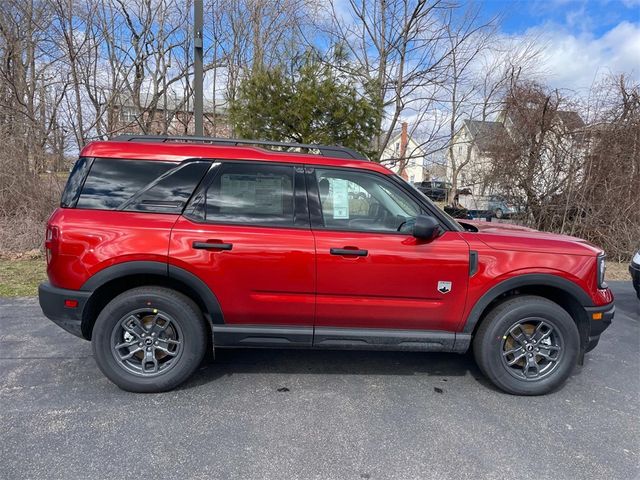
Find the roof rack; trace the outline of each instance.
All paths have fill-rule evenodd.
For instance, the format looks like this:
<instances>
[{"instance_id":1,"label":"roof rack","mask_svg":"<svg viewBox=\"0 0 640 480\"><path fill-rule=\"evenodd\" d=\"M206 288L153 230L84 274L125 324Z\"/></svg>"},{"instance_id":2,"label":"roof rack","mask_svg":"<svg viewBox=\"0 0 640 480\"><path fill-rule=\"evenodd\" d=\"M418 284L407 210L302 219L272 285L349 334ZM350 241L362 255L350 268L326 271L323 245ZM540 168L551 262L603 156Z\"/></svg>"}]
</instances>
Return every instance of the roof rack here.
<instances>
[{"instance_id":1,"label":"roof rack","mask_svg":"<svg viewBox=\"0 0 640 480\"><path fill-rule=\"evenodd\" d=\"M113 141L152 142L160 142L207 143L217 145L226 145L237 146L241 145L254 146L277 147L281 149L296 149L317 150L323 156L346 159L351 159L369 161L367 157L358 151L342 146L332 146L292 143L269 141L246 139L234 139L197 136L173 136L151 135L120 135L109 139Z\"/></svg>"}]
</instances>

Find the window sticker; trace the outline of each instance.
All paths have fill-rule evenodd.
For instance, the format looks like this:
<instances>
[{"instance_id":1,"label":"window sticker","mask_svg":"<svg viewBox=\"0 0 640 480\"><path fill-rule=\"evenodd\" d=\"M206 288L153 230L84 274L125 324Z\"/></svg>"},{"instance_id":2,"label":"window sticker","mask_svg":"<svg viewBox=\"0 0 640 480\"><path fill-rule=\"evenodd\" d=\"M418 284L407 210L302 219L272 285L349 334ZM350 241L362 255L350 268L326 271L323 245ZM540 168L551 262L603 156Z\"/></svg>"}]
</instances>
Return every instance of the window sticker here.
<instances>
[{"instance_id":1,"label":"window sticker","mask_svg":"<svg viewBox=\"0 0 640 480\"><path fill-rule=\"evenodd\" d=\"M349 219L349 208L348 185L348 180L342 179L333 179L331 183L332 188L333 206L333 219Z\"/></svg>"}]
</instances>

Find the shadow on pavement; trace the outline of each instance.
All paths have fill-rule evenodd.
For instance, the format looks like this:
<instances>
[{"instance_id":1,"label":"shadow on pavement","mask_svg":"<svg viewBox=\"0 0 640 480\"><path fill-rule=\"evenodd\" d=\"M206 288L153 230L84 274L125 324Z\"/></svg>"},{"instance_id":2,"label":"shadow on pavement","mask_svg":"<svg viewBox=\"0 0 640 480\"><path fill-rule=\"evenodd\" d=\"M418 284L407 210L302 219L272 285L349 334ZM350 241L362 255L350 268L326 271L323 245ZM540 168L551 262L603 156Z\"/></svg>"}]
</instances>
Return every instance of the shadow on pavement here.
<instances>
[{"instance_id":1,"label":"shadow on pavement","mask_svg":"<svg viewBox=\"0 0 640 480\"><path fill-rule=\"evenodd\" d=\"M216 358L203 364L183 386L182 390L197 387L225 376L250 373L261 374L383 375L403 376L422 375L444 377L457 377L469 374L482 384L489 385L475 364L471 354L406 352L311 350L243 349L221 349L216 351Z\"/></svg>"}]
</instances>

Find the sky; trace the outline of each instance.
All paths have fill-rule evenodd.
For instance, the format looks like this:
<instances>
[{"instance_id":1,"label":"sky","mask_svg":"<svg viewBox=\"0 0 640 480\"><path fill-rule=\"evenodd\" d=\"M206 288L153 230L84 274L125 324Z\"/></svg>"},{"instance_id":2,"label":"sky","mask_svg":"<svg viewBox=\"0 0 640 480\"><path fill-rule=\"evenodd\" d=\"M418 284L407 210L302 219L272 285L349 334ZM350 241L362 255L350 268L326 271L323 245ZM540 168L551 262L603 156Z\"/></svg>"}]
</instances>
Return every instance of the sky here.
<instances>
[{"instance_id":1,"label":"sky","mask_svg":"<svg viewBox=\"0 0 640 480\"><path fill-rule=\"evenodd\" d=\"M543 67L547 82L555 88L574 90L579 93L588 90L598 76L610 72L627 74L640 84L640 0L480 0L482 14L489 18L495 15L502 15L501 30L503 35L515 38L525 36L536 38L544 53Z\"/></svg>"}]
</instances>

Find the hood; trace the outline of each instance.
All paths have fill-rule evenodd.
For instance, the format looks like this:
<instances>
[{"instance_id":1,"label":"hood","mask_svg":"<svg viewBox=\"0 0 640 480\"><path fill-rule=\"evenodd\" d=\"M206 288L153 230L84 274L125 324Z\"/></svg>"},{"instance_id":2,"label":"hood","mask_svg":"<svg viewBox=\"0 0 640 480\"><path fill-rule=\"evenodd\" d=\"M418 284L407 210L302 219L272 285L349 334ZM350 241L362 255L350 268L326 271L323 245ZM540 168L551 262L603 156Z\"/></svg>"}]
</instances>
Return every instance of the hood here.
<instances>
[{"instance_id":1,"label":"hood","mask_svg":"<svg viewBox=\"0 0 640 480\"><path fill-rule=\"evenodd\" d=\"M511 224L487 222L464 221L478 229L477 238L490 247L499 250L541 252L563 254L596 256L602 253L601 249L580 238L565 235L539 231L526 227Z\"/></svg>"}]
</instances>

